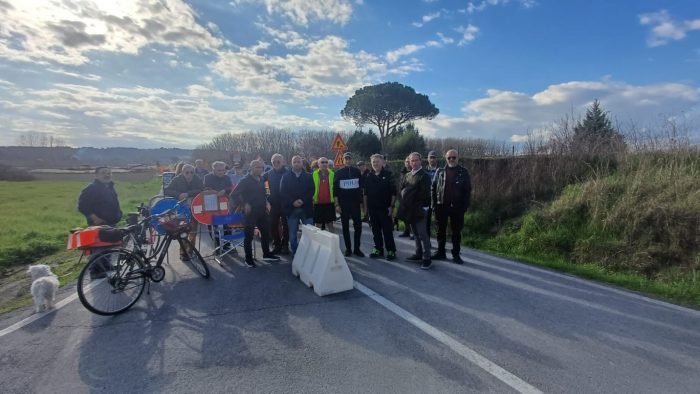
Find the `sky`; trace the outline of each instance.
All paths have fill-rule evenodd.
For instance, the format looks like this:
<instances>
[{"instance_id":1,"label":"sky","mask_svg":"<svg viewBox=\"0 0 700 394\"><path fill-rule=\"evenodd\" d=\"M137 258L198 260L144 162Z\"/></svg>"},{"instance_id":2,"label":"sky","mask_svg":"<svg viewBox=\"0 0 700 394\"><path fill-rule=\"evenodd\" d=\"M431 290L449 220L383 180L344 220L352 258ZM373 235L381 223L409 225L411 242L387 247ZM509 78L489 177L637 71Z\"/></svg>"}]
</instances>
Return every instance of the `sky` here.
<instances>
[{"instance_id":1,"label":"sky","mask_svg":"<svg viewBox=\"0 0 700 394\"><path fill-rule=\"evenodd\" d=\"M294 0L162 1L0 0L0 145L16 145L20 136L33 132L48 133L72 146L164 148L168 147L193 148L224 132L235 133L269 128L351 131L357 127L339 116L348 98L360 87L391 81L401 82L428 96L441 112L434 119L415 122L419 131L430 137L466 137L520 144L528 134L544 133L565 116L579 117L596 98L617 122L652 129L669 119L687 125L693 139L700 141L700 2L696 0L458 0Z\"/></svg>"}]
</instances>

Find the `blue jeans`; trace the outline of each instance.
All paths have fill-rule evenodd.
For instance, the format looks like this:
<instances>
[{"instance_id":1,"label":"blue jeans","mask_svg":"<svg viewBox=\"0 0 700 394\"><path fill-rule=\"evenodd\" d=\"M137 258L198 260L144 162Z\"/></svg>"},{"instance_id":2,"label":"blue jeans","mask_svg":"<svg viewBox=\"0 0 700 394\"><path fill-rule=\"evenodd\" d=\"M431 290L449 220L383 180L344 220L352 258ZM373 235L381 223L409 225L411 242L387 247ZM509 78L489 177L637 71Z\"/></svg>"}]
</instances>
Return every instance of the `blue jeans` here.
<instances>
[{"instance_id":1,"label":"blue jeans","mask_svg":"<svg viewBox=\"0 0 700 394\"><path fill-rule=\"evenodd\" d=\"M287 218L289 233L289 240L292 253L296 252L298 245L297 233L299 226L299 221L303 224L313 225L313 217L307 217L303 209L301 208L295 208L292 212Z\"/></svg>"}]
</instances>

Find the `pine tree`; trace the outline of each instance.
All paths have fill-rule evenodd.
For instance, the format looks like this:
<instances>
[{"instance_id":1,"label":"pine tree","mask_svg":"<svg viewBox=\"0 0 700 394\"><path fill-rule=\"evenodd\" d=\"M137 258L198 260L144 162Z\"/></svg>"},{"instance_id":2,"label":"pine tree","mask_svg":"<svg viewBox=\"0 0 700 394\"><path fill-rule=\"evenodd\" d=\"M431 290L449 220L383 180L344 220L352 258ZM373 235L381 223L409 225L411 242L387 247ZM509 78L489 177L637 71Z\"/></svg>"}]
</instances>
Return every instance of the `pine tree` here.
<instances>
[{"instance_id":1,"label":"pine tree","mask_svg":"<svg viewBox=\"0 0 700 394\"><path fill-rule=\"evenodd\" d=\"M602 109L599 101L595 100L587 110L585 118L574 127L574 133L572 150L574 154L585 156L606 156L618 152L625 149L624 137L614 128L606 113Z\"/></svg>"}]
</instances>

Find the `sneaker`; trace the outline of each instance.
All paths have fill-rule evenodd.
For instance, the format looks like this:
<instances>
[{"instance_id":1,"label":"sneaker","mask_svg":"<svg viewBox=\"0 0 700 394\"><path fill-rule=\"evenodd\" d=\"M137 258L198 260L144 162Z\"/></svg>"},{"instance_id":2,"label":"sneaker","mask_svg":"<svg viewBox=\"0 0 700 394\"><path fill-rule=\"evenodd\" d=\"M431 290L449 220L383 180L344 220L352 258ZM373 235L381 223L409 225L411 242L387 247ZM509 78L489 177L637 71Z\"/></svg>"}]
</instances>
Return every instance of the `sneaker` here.
<instances>
[{"instance_id":1,"label":"sneaker","mask_svg":"<svg viewBox=\"0 0 700 394\"><path fill-rule=\"evenodd\" d=\"M189 262L190 260L190 259L189 255L185 254L180 254L180 260L184 262Z\"/></svg>"},{"instance_id":2,"label":"sneaker","mask_svg":"<svg viewBox=\"0 0 700 394\"><path fill-rule=\"evenodd\" d=\"M446 255L445 251L436 251L431 257L431 259L436 260L446 260Z\"/></svg>"},{"instance_id":3,"label":"sneaker","mask_svg":"<svg viewBox=\"0 0 700 394\"><path fill-rule=\"evenodd\" d=\"M426 260L422 260L422 263L420 267L423 270L429 270L432 266L432 261L429 259L424 259Z\"/></svg>"},{"instance_id":4,"label":"sneaker","mask_svg":"<svg viewBox=\"0 0 700 394\"><path fill-rule=\"evenodd\" d=\"M464 264L464 262L460 255L458 254L454 255L453 256L453 261L457 264Z\"/></svg>"},{"instance_id":5,"label":"sneaker","mask_svg":"<svg viewBox=\"0 0 700 394\"><path fill-rule=\"evenodd\" d=\"M254 263L253 259L245 259L245 265L250 268L252 268L256 267L255 263Z\"/></svg>"},{"instance_id":6,"label":"sneaker","mask_svg":"<svg viewBox=\"0 0 700 394\"><path fill-rule=\"evenodd\" d=\"M409 239L410 237L410 240L415 240L415 236L414 235L410 235Z\"/></svg>"},{"instance_id":7,"label":"sneaker","mask_svg":"<svg viewBox=\"0 0 700 394\"><path fill-rule=\"evenodd\" d=\"M369 256L371 258L378 258L383 256L383 252L382 251L375 247L372 251Z\"/></svg>"},{"instance_id":8,"label":"sneaker","mask_svg":"<svg viewBox=\"0 0 700 394\"><path fill-rule=\"evenodd\" d=\"M365 257L365 254L359 249L355 249L354 252L355 255L359 257Z\"/></svg>"},{"instance_id":9,"label":"sneaker","mask_svg":"<svg viewBox=\"0 0 700 394\"><path fill-rule=\"evenodd\" d=\"M348 257L352 256L352 252L351 249L346 249L344 253L345 256Z\"/></svg>"},{"instance_id":10,"label":"sneaker","mask_svg":"<svg viewBox=\"0 0 700 394\"><path fill-rule=\"evenodd\" d=\"M280 259L280 257L274 254L270 253L268 254L263 254L263 258L261 258L265 261L279 261Z\"/></svg>"},{"instance_id":11,"label":"sneaker","mask_svg":"<svg viewBox=\"0 0 700 394\"><path fill-rule=\"evenodd\" d=\"M422 256L418 254L414 254L406 258L407 261L419 261L423 260Z\"/></svg>"},{"instance_id":12,"label":"sneaker","mask_svg":"<svg viewBox=\"0 0 700 394\"><path fill-rule=\"evenodd\" d=\"M401 234L397 237L403 238L411 236L410 233L407 233L405 232Z\"/></svg>"},{"instance_id":13,"label":"sneaker","mask_svg":"<svg viewBox=\"0 0 700 394\"><path fill-rule=\"evenodd\" d=\"M396 251L388 251L387 254L387 260L395 260L396 258Z\"/></svg>"},{"instance_id":14,"label":"sneaker","mask_svg":"<svg viewBox=\"0 0 700 394\"><path fill-rule=\"evenodd\" d=\"M289 247L285 246L283 246L280 250L280 252L275 254L285 255L289 255L291 253Z\"/></svg>"},{"instance_id":15,"label":"sneaker","mask_svg":"<svg viewBox=\"0 0 700 394\"><path fill-rule=\"evenodd\" d=\"M275 254L280 254L281 250L281 246L275 246L271 251L270 253Z\"/></svg>"}]
</instances>

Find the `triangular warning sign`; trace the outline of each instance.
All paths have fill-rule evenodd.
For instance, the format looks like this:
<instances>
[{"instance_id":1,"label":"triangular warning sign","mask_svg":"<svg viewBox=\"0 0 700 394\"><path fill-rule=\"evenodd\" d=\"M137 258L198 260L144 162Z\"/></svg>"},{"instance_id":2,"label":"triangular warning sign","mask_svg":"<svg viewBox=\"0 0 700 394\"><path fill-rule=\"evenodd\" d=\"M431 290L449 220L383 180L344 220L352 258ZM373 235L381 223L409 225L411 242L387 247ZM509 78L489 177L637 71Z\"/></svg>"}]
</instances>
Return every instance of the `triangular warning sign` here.
<instances>
[{"instance_id":1,"label":"triangular warning sign","mask_svg":"<svg viewBox=\"0 0 700 394\"><path fill-rule=\"evenodd\" d=\"M338 151L344 151L348 149L340 133L337 133L331 145L331 150Z\"/></svg>"},{"instance_id":2,"label":"triangular warning sign","mask_svg":"<svg viewBox=\"0 0 700 394\"><path fill-rule=\"evenodd\" d=\"M339 168L344 166L345 165L344 162L343 152L342 151L338 151L333 162L334 166L334 168Z\"/></svg>"}]
</instances>

